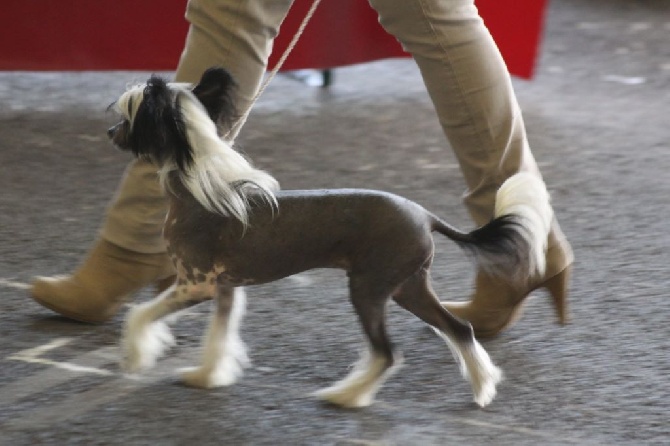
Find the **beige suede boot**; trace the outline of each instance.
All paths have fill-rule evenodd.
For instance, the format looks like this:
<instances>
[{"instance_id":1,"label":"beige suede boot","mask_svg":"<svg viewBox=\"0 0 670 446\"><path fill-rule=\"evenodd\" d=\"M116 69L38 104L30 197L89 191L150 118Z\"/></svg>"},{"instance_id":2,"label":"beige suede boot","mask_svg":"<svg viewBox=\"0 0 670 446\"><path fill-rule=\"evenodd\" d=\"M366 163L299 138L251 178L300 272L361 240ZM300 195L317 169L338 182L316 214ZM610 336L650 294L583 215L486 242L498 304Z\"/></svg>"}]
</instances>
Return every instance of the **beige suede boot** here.
<instances>
[{"instance_id":1,"label":"beige suede boot","mask_svg":"<svg viewBox=\"0 0 670 446\"><path fill-rule=\"evenodd\" d=\"M30 291L32 298L45 307L66 317L80 321L92 323L101 323L113 317L130 297L132 293L146 286L155 284L160 292L171 285L174 280L174 268L166 253L150 254L139 253L121 248L101 238L95 245L82 265L71 276L43 277L36 278Z\"/></svg>"},{"instance_id":2,"label":"beige suede boot","mask_svg":"<svg viewBox=\"0 0 670 446\"><path fill-rule=\"evenodd\" d=\"M489 276L482 272L478 272L475 283L475 290L470 301L466 302L442 302L443 306L454 315L468 321L472 324L476 336L480 338L492 337L514 324L519 318L522 312L522 308L528 296L535 290L544 289L549 293L557 313L559 324L566 324L569 318L567 296L572 269L573 257L571 246L564 240L559 244L549 249L547 253L547 274L543 277L534 278L528 285L522 287L508 283L498 278Z\"/></svg>"}]
</instances>

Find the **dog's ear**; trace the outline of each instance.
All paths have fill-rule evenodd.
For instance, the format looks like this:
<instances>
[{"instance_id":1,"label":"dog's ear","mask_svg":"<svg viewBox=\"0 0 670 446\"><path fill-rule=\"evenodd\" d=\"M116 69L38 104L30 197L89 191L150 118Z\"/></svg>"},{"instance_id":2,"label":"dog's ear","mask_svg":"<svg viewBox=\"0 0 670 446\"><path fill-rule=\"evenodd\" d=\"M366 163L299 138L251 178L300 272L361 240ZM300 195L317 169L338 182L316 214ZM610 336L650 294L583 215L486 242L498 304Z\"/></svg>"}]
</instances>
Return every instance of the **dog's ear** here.
<instances>
[{"instance_id":1,"label":"dog's ear","mask_svg":"<svg viewBox=\"0 0 670 446\"><path fill-rule=\"evenodd\" d=\"M177 101L173 100L173 93L164 79L153 75L147 83L143 93L143 99L132 122L132 126L130 142L131 149L136 156L146 156L161 165L169 160L173 160L180 170L191 164L193 159L192 150L188 142L185 124Z\"/></svg>"},{"instance_id":2,"label":"dog's ear","mask_svg":"<svg viewBox=\"0 0 670 446\"><path fill-rule=\"evenodd\" d=\"M228 128L235 121L237 112L235 106L233 98L235 89L237 85L231 74L223 68L217 67L213 67L206 70L202 76L200 82L193 88L193 93L203 105L207 111L211 119L216 123Z\"/></svg>"}]
</instances>

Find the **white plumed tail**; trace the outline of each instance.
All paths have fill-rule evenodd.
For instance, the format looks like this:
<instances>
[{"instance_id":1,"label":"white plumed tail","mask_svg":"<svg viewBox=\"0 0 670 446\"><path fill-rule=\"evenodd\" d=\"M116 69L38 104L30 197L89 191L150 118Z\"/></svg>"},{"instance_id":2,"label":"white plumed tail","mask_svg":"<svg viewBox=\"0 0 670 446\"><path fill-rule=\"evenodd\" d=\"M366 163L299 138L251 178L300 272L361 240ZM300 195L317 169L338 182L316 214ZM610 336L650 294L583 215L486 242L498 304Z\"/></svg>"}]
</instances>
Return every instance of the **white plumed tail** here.
<instances>
[{"instance_id":1,"label":"white plumed tail","mask_svg":"<svg viewBox=\"0 0 670 446\"><path fill-rule=\"evenodd\" d=\"M247 193L256 193L272 205L277 205L274 193L280 188L276 179L263 170L257 169L228 143L219 137L216 126L204 108L189 90L183 89L180 93L183 118L186 125L187 137L193 151L194 161L184 172L180 172L181 181L197 201L211 212L234 217L245 225L248 223L247 206L248 208ZM160 173L162 182L166 184L167 174L176 166L166 166Z\"/></svg>"},{"instance_id":2,"label":"white plumed tail","mask_svg":"<svg viewBox=\"0 0 670 446\"><path fill-rule=\"evenodd\" d=\"M520 172L507 179L501 186L497 192L495 206L495 217L511 214L515 215L523 227L524 236L531 249L529 260L529 275L543 275L546 268L546 257L547 241L553 217L553 211L550 204L550 198L544 182L537 176L528 172Z\"/></svg>"}]
</instances>

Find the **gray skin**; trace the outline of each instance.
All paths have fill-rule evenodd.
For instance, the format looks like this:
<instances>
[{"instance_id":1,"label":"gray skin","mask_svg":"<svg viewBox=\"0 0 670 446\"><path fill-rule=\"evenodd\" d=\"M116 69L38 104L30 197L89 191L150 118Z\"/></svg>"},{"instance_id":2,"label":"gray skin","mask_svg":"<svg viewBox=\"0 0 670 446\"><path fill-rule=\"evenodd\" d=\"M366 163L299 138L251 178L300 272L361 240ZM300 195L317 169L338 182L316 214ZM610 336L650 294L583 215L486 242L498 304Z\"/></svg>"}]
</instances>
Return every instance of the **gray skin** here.
<instances>
[{"instance_id":1,"label":"gray skin","mask_svg":"<svg viewBox=\"0 0 670 446\"><path fill-rule=\"evenodd\" d=\"M185 267L177 282L183 285L198 283L212 276L205 274L223 265L226 269L216 277L220 288L267 283L313 268L340 268L348 272L351 300L374 349L388 358L390 366L394 361L384 324L385 305L389 297L427 323L464 341L473 336L469 324L460 321L443 308L430 286L428 270L432 262L434 247L431 231L438 227L444 230L443 223L418 204L396 195L378 191L352 189L279 191L276 195L277 209L263 200L251 201L249 226L245 228L236 219L208 212L177 180L172 182L169 211L164 232L172 258ZM183 303L188 307L215 296L203 296ZM454 231L452 236L465 239L467 234Z\"/></svg>"},{"instance_id":2,"label":"gray skin","mask_svg":"<svg viewBox=\"0 0 670 446\"><path fill-rule=\"evenodd\" d=\"M167 190L170 202L164 233L170 255L177 269L176 289L168 297L159 318L211 299L219 298L229 301L234 287L270 282L304 271L316 268L338 268L346 271L349 279L350 298L373 350L386 359L389 368L394 364L394 355L385 324L386 306L389 298L444 334L466 344L474 341L472 326L452 315L441 305L430 284L429 270L434 254L432 231L438 231L460 244L477 244L468 234L454 229L416 203L399 196L379 191L355 189L278 191L276 207L259 198L250 197L249 224L246 228L237 219L210 212L194 199L173 173ZM222 306L229 311L231 306L229 302ZM203 285L210 291L202 293Z\"/></svg>"}]
</instances>

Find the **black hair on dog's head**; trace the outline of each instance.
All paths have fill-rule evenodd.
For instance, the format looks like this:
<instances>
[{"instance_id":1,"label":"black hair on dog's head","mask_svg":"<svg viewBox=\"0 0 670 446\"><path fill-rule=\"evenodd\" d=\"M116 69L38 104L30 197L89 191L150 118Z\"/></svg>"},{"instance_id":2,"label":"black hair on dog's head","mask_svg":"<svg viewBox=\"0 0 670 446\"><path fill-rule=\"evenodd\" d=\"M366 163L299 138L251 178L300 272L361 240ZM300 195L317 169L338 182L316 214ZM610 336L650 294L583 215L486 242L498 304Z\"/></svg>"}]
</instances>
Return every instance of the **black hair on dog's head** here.
<instances>
[{"instance_id":1,"label":"black hair on dog's head","mask_svg":"<svg viewBox=\"0 0 670 446\"><path fill-rule=\"evenodd\" d=\"M208 211L224 216L232 216L246 226L249 218L248 211L249 200L247 194L263 197L272 205L276 204L274 192L279 189L278 182L268 173L256 168L232 147L232 143L221 136L219 122L231 122L235 117L232 94L235 83L229 73L221 68L211 68L204 73L196 86L180 83L169 83L156 76L152 76L147 83L129 89L119 97L115 107L124 117L123 121L108 130L109 137L118 148L132 152L136 157L150 160L157 165L159 181L169 191L174 180L180 182L202 207Z\"/></svg>"},{"instance_id":2,"label":"black hair on dog's head","mask_svg":"<svg viewBox=\"0 0 670 446\"><path fill-rule=\"evenodd\" d=\"M162 78L153 75L147 83L143 93L143 98L131 123L131 129L128 139L129 148L135 156L148 158L161 165L170 159L182 170L193 162L193 154L187 136L186 128L179 104L179 95L175 95Z\"/></svg>"},{"instance_id":3,"label":"black hair on dog's head","mask_svg":"<svg viewBox=\"0 0 670 446\"><path fill-rule=\"evenodd\" d=\"M234 91L237 85L230 73L225 69L218 67L214 67L206 70L203 74L199 83L194 87L193 92L206 109L212 120L220 126L226 128L230 128L234 122L238 118L233 96Z\"/></svg>"},{"instance_id":4,"label":"black hair on dog's head","mask_svg":"<svg viewBox=\"0 0 670 446\"><path fill-rule=\"evenodd\" d=\"M109 136L119 148L130 151L137 157L151 160L161 166L168 162L173 162L182 172L193 163L193 148L190 143L181 105L188 94L183 89L173 88L161 77L153 75L145 85L140 98L129 93L122 106L128 110L120 110L127 119L108 130ZM204 72L199 83L192 89L192 93L204 108L213 122L227 128L236 120L236 112L233 99L233 94L236 84L231 75L223 68L213 67Z\"/></svg>"}]
</instances>

